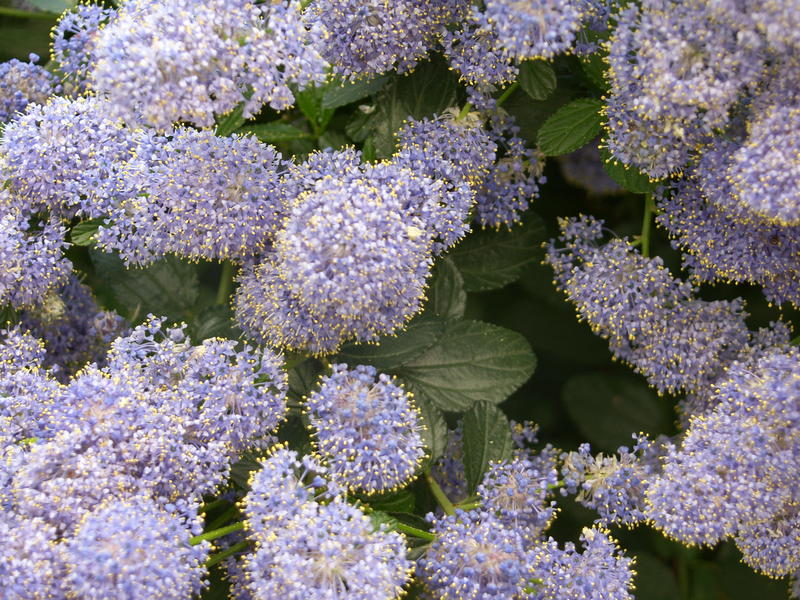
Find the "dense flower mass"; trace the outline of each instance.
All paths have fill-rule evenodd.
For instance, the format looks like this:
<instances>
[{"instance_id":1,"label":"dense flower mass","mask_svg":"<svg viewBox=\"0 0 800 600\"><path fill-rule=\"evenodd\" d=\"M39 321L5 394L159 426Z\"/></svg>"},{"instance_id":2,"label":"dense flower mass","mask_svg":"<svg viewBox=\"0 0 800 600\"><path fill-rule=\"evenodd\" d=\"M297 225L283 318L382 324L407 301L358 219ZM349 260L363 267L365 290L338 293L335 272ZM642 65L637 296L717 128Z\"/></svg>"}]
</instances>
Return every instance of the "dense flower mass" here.
<instances>
[{"instance_id":1,"label":"dense flower mass","mask_svg":"<svg viewBox=\"0 0 800 600\"><path fill-rule=\"evenodd\" d=\"M800 0L121 0L82 0L55 17L56 2L12 0L0 11L0 214L0 598L12 600L398 600L632 600L635 575L643 590L680 588L683 597L730 596L730 582L746 581L733 555L762 576L791 578L789 593L800 599L800 336L800 145ZM641 574L606 527L632 527ZM686 546L729 546L699 556L662 545L660 534ZM49 61L35 55L49 43L33 34L52 25ZM773 597L751 573L750 595Z\"/></svg>"},{"instance_id":2,"label":"dense flower mass","mask_svg":"<svg viewBox=\"0 0 800 600\"><path fill-rule=\"evenodd\" d=\"M321 457L327 463L331 476L350 488L371 493L396 489L412 479L423 457L420 417L409 394L384 374L379 375L373 367L360 365L350 369L346 364L332 365L332 374L321 379L319 390L310 395L307 402L310 423L315 431L315 437Z\"/></svg>"},{"instance_id":3,"label":"dense flower mass","mask_svg":"<svg viewBox=\"0 0 800 600\"><path fill-rule=\"evenodd\" d=\"M35 64L39 57L32 53L29 64L15 59L4 63L0 63L0 124L4 124L10 121L26 108L30 104L44 104L57 88L55 79L48 71Z\"/></svg>"},{"instance_id":4,"label":"dense flower mass","mask_svg":"<svg viewBox=\"0 0 800 600\"><path fill-rule=\"evenodd\" d=\"M130 123L144 122L165 130L177 121L188 121L200 127L212 127L215 117L229 112L242 102L244 116L255 115L264 103L279 111L293 105L294 97L288 83L303 87L321 79L325 64L311 42L314 35L303 26L299 1L291 0L255 5L243 0L206 0L199 2L180 0L157 2L134 0L121 7L116 18L102 29L94 49L95 64L91 77L91 86L112 101L112 112Z\"/></svg>"}]
</instances>

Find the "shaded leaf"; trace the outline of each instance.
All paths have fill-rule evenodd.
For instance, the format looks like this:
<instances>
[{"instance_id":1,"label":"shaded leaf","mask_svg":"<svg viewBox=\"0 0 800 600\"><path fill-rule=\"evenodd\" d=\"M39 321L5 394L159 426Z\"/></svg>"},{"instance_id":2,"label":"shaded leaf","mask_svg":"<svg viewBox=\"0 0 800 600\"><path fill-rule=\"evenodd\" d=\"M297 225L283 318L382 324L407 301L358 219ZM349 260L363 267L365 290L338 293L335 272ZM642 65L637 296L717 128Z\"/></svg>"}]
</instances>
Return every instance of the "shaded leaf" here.
<instances>
[{"instance_id":1,"label":"shaded leaf","mask_svg":"<svg viewBox=\"0 0 800 600\"><path fill-rule=\"evenodd\" d=\"M462 444L463 448L463 460L469 493L474 493L481 481L491 462L510 459L514 445L508 420L501 410L489 402L478 402L464 415Z\"/></svg>"},{"instance_id":2,"label":"shaded leaf","mask_svg":"<svg viewBox=\"0 0 800 600\"><path fill-rule=\"evenodd\" d=\"M98 276L110 286L118 303L128 311L128 316L132 321L141 320L149 313L166 316L176 320L186 320L199 295L199 285L196 265L169 256L145 268L126 268L121 259L115 254L90 250L92 260Z\"/></svg>"},{"instance_id":3,"label":"shaded leaf","mask_svg":"<svg viewBox=\"0 0 800 600\"><path fill-rule=\"evenodd\" d=\"M516 280L520 276L527 265L540 259L543 252L541 245L547 236L541 217L529 211L524 217L523 223L508 230L480 230L472 232L450 252L449 256L462 275L465 289L469 291L483 291L499 288Z\"/></svg>"},{"instance_id":4,"label":"shaded leaf","mask_svg":"<svg viewBox=\"0 0 800 600\"><path fill-rule=\"evenodd\" d=\"M449 257L445 257L437 262L432 272L432 279L427 293L428 299L425 310L427 314L433 314L445 318L460 318L464 313L467 295L464 287L462 275Z\"/></svg>"},{"instance_id":5,"label":"shaded leaf","mask_svg":"<svg viewBox=\"0 0 800 600\"><path fill-rule=\"evenodd\" d=\"M583 146L597 136L600 131L601 123L601 116L600 112L602 105L599 100L588 98L582 98L573 101L559 109L544 122L538 133L538 142L540 149L545 155L554 156L569 153Z\"/></svg>"},{"instance_id":6,"label":"shaded leaf","mask_svg":"<svg viewBox=\"0 0 800 600\"><path fill-rule=\"evenodd\" d=\"M270 123L262 123L244 126L238 129L237 133L254 135L261 141L267 143L277 143L300 139L313 139L311 134L288 123L281 121L275 121Z\"/></svg>"},{"instance_id":7,"label":"shaded leaf","mask_svg":"<svg viewBox=\"0 0 800 600\"><path fill-rule=\"evenodd\" d=\"M591 372L572 376L564 386L562 394L567 411L585 438L590 442L603 450L614 451L621 445L631 445L631 434L641 432L656 434L665 432L669 426L667 413L655 393L644 383L632 376L600 372Z\"/></svg>"},{"instance_id":8,"label":"shaded leaf","mask_svg":"<svg viewBox=\"0 0 800 600\"><path fill-rule=\"evenodd\" d=\"M518 79L521 88L532 98L539 101L547 99L557 86L556 75L551 65L547 62L543 60L526 60L521 63Z\"/></svg>"},{"instance_id":9,"label":"shaded leaf","mask_svg":"<svg viewBox=\"0 0 800 600\"><path fill-rule=\"evenodd\" d=\"M353 83L348 81L331 84L324 91L321 102L322 109L334 109L357 101L370 96L381 90L388 82L390 78L387 74L376 78Z\"/></svg>"},{"instance_id":10,"label":"shaded leaf","mask_svg":"<svg viewBox=\"0 0 800 600\"><path fill-rule=\"evenodd\" d=\"M432 401L423 394L417 394L414 399L421 416L425 429L421 434L424 444L428 451L428 458L432 462L438 459L444 452L447 445L448 429L442 412L436 407Z\"/></svg>"},{"instance_id":11,"label":"shaded leaf","mask_svg":"<svg viewBox=\"0 0 800 600\"><path fill-rule=\"evenodd\" d=\"M648 193L654 191L659 184L658 182L652 182L648 176L635 167L626 165L612 156L603 143L600 150L604 169L613 180L619 185L628 191L634 193Z\"/></svg>"},{"instance_id":12,"label":"shaded leaf","mask_svg":"<svg viewBox=\"0 0 800 600\"><path fill-rule=\"evenodd\" d=\"M526 381L535 369L536 359L527 341L516 332L486 323L475 321L453 321L446 324L444 331L437 341L431 347L396 371L411 388L415 394L422 394L443 411L462 412L467 410L475 403L481 401L500 403Z\"/></svg>"},{"instance_id":13,"label":"shaded leaf","mask_svg":"<svg viewBox=\"0 0 800 600\"><path fill-rule=\"evenodd\" d=\"M104 224L105 219L99 218L79 222L72 230L70 234L70 239L73 244L86 247L91 246L95 243L94 237L100 226Z\"/></svg>"},{"instance_id":14,"label":"shaded leaf","mask_svg":"<svg viewBox=\"0 0 800 600\"><path fill-rule=\"evenodd\" d=\"M236 327L231 309L227 306L211 306L201 311L197 317L190 323L189 330L190 337L196 343L206 339L217 337L232 339L236 339L240 337L241 331Z\"/></svg>"},{"instance_id":15,"label":"shaded leaf","mask_svg":"<svg viewBox=\"0 0 800 600\"><path fill-rule=\"evenodd\" d=\"M348 344L342 348L336 358L337 362L344 362L352 366L362 364L369 364L382 371L386 371L400 368L432 346L444 330L444 321L434 317L421 316L411 321L405 330L394 336L382 336L377 344Z\"/></svg>"}]
</instances>

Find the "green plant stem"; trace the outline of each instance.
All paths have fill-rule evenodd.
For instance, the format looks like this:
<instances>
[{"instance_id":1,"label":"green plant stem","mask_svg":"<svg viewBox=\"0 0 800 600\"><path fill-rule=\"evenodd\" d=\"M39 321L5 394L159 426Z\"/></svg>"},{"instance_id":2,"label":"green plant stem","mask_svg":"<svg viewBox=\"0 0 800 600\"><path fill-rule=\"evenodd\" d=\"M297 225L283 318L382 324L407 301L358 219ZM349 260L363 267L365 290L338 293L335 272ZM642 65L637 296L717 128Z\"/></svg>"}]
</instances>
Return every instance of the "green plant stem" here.
<instances>
[{"instance_id":1,"label":"green plant stem","mask_svg":"<svg viewBox=\"0 0 800 600\"><path fill-rule=\"evenodd\" d=\"M502 105L514 92L519 86L519 82L515 82L508 87L501 95L497 100L497 105L498 107Z\"/></svg>"},{"instance_id":2,"label":"green plant stem","mask_svg":"<svg viewBox=\"0 0 800 600\"><path fill-rule=\"evenodd\" d=\"M218 517L208 524L208 530L215 530L221 527L226 523L232 519L236 515L238 511L238 507L234 505L229 508L225 511Z\"/></svg>"},{"instance_id":3,"label":"green plant stem","mask_svg":"<svg viewBox=\"0 0 800 600\"><path fill-rule=\"evenodd\" d=\"M456 119L457 120L461 120L467 116L472 109L473 108L472 104L468 102L464 106L459 113Z\"/></svg>"},{"instance_id":4,"label":"green plant stem","mask_svg":"<svg viewBox=\"0 0 800 600\"><path fill-rule=\"evenodd\" d=\"M652 194L647 194L645 198L645 207L642 225L641 238L641 253L643 257L650 257L650 236L654 210L654 200Z\"/></svg>"},{"instance_id":5,"label":"green plant stem","mask_svg":"<svg viewBox=\"0 0 800 600\"><path fill-rule=\"evenodd\" d=\"M247 548L251 544L247 539L234 545L219 553L212 556L206 561L205 566L209 568L217 564L227 558Z\"/></svg>"},{"instance_id":6,"label":"green plant stem","mask_svg":"<svg viewBox=\"0 0 800 600\"><path fill-rule=\"evenodd\" d=\"M232 263L229 261L224 261L216 298L216 305L226 305L228 301L233 283L233 279L234 271Z\"/></svg>"},{"instance_id":7,"label":"green plant stem","mask_svg":"<svg viewBox=\"0 0 800 600\"><path fill-rule=\"evenodd\" d=\"M434 541L437 537L433 534L425 531L402 523L396 523L393 527L395 530L415 537L429 541Z\"/></svg>"},{"instance_id":8,"label":"green plant stem","mask_svg":"<svg viewBox=\"0 0 800 600\"><path fill-rule=\"evenodd\" d=\"M234 524L207 532L197 536L192 537L189 541L190 545L196 545L204 541L210 541L240 530L244 529L244 522L234 523Z\"/></svg>"},{"instance_id":9,"label":"green plant stem","mask_svg":"<svg viewBox=\"0 0 800 600\"><path fill-rule=\"evenodd\" d=\"M444 511L448 515L454 515L456 510L452 502L448 499L446 495L439 485L433 477L430 471L426 471L425 476L427 482L433 495Z\"/></svg>"},{"instance_id":10,"label":"green plant stem","mask_svg":"<svg viewBox=\"0 0 800 600\"><path fill-rule=\"evenodd\" d=\"M458 509L467 511L475 509L481 507L482 503L478 501L472 501L468 502L464 502L455 504L454 507Z\"/></svg>"},{"instance_id":11,"label":"green plant stem","mask_svg":"<svg viewBox=\"0 0 800 600\"><path fill-rule=\"evenodd\" d=\"M211 511L219 507L229 503L229 501L224 499L218 499L213 501L203 504L200 508L199 512L202 514L206 514Z\"/></svg>"}]
</instances>

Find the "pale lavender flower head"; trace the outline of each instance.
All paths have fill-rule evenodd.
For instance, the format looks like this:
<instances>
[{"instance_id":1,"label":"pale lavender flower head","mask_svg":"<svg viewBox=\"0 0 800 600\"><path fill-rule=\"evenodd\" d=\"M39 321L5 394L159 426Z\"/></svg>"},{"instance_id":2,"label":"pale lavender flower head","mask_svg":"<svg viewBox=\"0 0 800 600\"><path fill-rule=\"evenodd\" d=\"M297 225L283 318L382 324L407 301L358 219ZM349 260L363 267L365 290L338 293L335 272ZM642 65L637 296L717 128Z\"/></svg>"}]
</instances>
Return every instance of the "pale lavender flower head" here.
<instances>
[{"instance_id":1,"label":"pale lavender flower head","mask_svg":"<svg viewBox=\"0 0 800 600\"><path fill-rule=\"evenodd\" d=\"M693 391L710 385L749 341L741 300L708 302L694 298L694 290L691 285L673 277L659 257L643 258L625 239L613 239L601 245L604 236L601 222L588 217L561 220L563 249L551 242L545 260L554 267L556 284L576 306L580 320L586 320L594 331L607 339L614 355L630 364L662 392L682 389Z\"/></svg>"},{"instance_id":2,"label":"pale lavender flower head","mask_svg":"<svg viewBox=\"0 0 800 600\"><path fill-rule=\"evenodd\" d=\"M533 575L530 565L531 554L526 550L526 543L521 532L506 526L490 513L481 510L459 511L452 515L433 519L433 533L437 536L417 563L418 575L426 587L435 597L450 600L505 600L524 596L523 592Z\"/></svg>"},{"instance_id":3,"label":"pale lavender flower head","mask_svg":"<svg viewBox=\"0 0 800 600\"><path fill-rule=\"evenodd\" d=\"M497 158L479 187L476 200L476 220L485 227L510 227L515 223L519 223L523 212L528 209L530 201L539 196L539 183L545 183L547 178L542 175L543 165L543 157L535 150L526 147L524 139L520 135L520 129L511 115L499 114L491 121L489 133L497 143L499 151Z\"/></svg>"},{"instance_id":4,"label":"pale lavender flower head","mask_svg":"<svg viewBox=\"0 0 800 600\"><path fill-rule=\"evenodd\" d=\"M331 309L320 317L318 310L312 313L289 288L283 279L277 267L273 254L254 267L242 269L233 305L237 323L249 339L272 346L319 355L334 352L352 332L353 320L345 321Z\"/></svg>"},{"instance_id":5,"label":"pale lavender flower head","mask_svg":"<svg viewBox=\"0 0 800 600\"><path fill-rule=\"evenodd\" d=\"M419 120L409 120L398 133L399 148L392 160L397 164L444 183L445 191L443 198L432 219L436 236L435 251L442 251L453 245L469 231L469 214L475 202L476 190L488 176L493 166L497 146L478 124L469 120L459 121L451 113L436 118Z\"/></svg>"},{"instance_id":6,"label":"pale lavender flower head","mask_svg":"<svg viewBox=\"0 0 800 600\"><path fill-rule=\"evenodd\" d=\"M356 79L382 73L395 67L398 72L408 71L427 55L444 26L460 17L467 5L467 0L395 0L391 2L380 0L317 0L310 5L307 17L309 22L322 31L320 49L322 56L333 65L335 71L348 79Z\"/></svg>"},{"instance_id":7,"label":"pale lavender flower head","mask_svg":"<svg viewBox=\"0 0 800 600\"><path fill-rule=\"evenodd\" d=\"M573 0L486 0L484 17L496 32L499 45L518 61L536 58L550 58L569 49L574 43L576 31L581 27L582 14L580 2Z\"/></svg>"},{"instance_id":8,"label":"pale lavender flower head","mask_svg":"<svg viewBox=\"0 0 800 600\"><path fill-rule=\"evenodd\" d=\"M331 477L349 489L369 493L392 491L404 485L414 477L424 455L423 444L420 434L422 427L421 418L409 393L385 374L379 374L374 367L361 365L350 368L344 364L332 365L332 374L321 377L320 388L310 394L307 401L309 419L321 460L328 466Z\"/></svg>"},{"instance_id":9,"label":"pale lavender flower head","mask_svg":"<svg viewBox=\"0 0 800 600\"><path fill-rule=\"evenodd\" d=\"M178 128L166 136L151 138L139 150L135 159L126 166L124 175L138 194L123 201L110 214L111 222L101 227L96 237L101 247L118 251L128 263L142 264L169 252L194 259L233 260L263 253L279 226L284 210L277 189L281 156L273 147L262 144L253 136L218 137L210 131Z\"/></svg>"},{"instance_id":10,"label":"pale lavender flower head","mask_svg":"<svg viewBox=\"0 0 800 600\"><path fill-rule=\"evenodd\" d=\"M64 242L65 229L57 219L53 218L44 223L40 222L31 227L27 219L13 211L0 218L0 303L9 303L16 308L24 308L39 305L43 302L47 293L65 282L72 269L71 263L63 256L62 249L68 245ZM1 198L4 191L0 191Z\"/></svg>"},{"instance_id":11,"label":"pale lavender flower head","mask_svg":"<svg viewBox=\"0 0 800 600\"><path fill-rule=\"evenodd\" d=\"M632 449L624 446L619 448L616 455L607 456L599 453L593 457L588 443L582 444L577 451L561 454L562 465L561 470L565 488L562 492L577 493L576 501L597 511L600 517L597 521L604 524L632 524L644 520L644 496L650 479L659 469L659 458L660 445L642 436L635 436L636 442Z\"/></svg>"},{"instance_id":12,"label":"pale lavender flower head","mask_svg":"<svg viewBox=\"0 0 800 600\"><path fill-rule=\"evenodd\" d=\"M62 550L56 543L57 539L55 529L40 519L18 519L10 514L4 514L0 519L0 535L3 541L0 551L0 581L3 587L3 596L5 600L45 600L66 598L66 590L64 582L66 567Z\"/></svg>"},{"instance_id":13,"label":"pale lavender flower head","mask_svg":"<svg viewBox=\"0 0 800 600\"><path fill-rule=\"evenodd\" d=\"M430 264L431 235L423 212L429 199L411 171L402 171L397 179L390 178L396 171L388 171L378 164L372 176L342 181L327 177L319 181L313 190L301 195L290 210L284 228L276 238L276 266L287 288L311 316L321 319L328 315L336 315L340 322L331 322L331 326L342 330L344 338L353 337L368 341L400 327L419 309Z\"/></svg>"},{"instance_id":14,"label":"pale lavender flower head","mask_svg":"<svg viewBox=\"0 0 800 600\"><path fill-rule=\"evenodd\" d=\"M164 2L129 2L119 9L118 17L101 30L94 52L96 59L91 79L92 88L109 97L114 113L132 123L145 122L159 129L169 129L174 122L185 121L200 127L212 127L216 117L228 113L242 103L245 118L253 117L265 103L277 110L283 110L295 103L289 82L301 88L324 79L325 63L316 51L312 33L304 26L298 0L254 4L244 0L168 0Z\"/></svg>"},{"instance_id":15,"label":"pale lavender flower head","mask_svg":"<svg viewBox=\"0 0 800 600\"><path fill-rule=\"evenodd\" d=\"M64 554L69 567L66 583L71 593L87 600L125 600L151 597L166 600L182 600L200 591L204 585L205 569L203 565L211 546L207 541L193 546L189 544L191 526L180 516L166 511L148 498L134 497L128 499L104 503L85 517L73 537L66 542Z\"/></svg>"},{"instance_id":16,"label":"pale lavender flower head","mask_svg":"<svg viewBox=\"0 0 800 600\"><path fill-rule=\"evenodd\" d=\"M284 527L301 512L303 506L339 490L324 478L328 470L311 456L299 456L297 452L280 445L271 449L268 457L260 462L260 468L251 474L249 482L250 490L244 500L243 509L246 516L248 531L257 539L268 539L273 532Z\"/></svg>"},{"instance_id":17,"label":"pale lavender flower head","mask_svg":"<svg viewBox=\"0 0 800 600\"><path fill-rule=\"evenodd\" d=\"M706 136L727 123L730 110L744 88L757 80L763 69L762 43L758 37L739 30L735 21L716 18L705 2L698 0L647 0L640 9L633 6L622 11L609 48L611 94L607 107L608 147L612 154L625 164L634 164L653 178L660 178L680 170Z\"/></svg>"},{"instance_id":18,"label":"pale lavender flower head","mask_svg":"<svg viewBox=\"0 0 800 600\"><path fill-rule=\"evenodd\" d=\"M583 552L579 552L572 542L567 542L562 550L552 538L540 544L531 552L533 576L542 582L535 585L537 599L545 600L632 600L633 576L633 560L622 555L617 543L606 529L594 528L584 528L581 535Z\"/></svg>"},{"instance_id":19,"label":"pale lavender flower head","mask_svg":"<svg viewBox=\"0 0 800 600\"><path fill-rule=\"evenodd\" d=\"M399 596L410 575L411 563L406 556L406 547L401 534L385 530L385 525L378 527L358 508L337 498L328 504L306 503L283 527L270 532L270 537L257 547L254 553L246 558L244 565L247 574L249 591L253 600L270 600L277 597L289 600L306 600L310 598L332 600L343 597L354 600L393 600Z\"/></svg>"},{"instance_id":20,"label":"pale lavender flower head","mask_svg":"<svg viewBox=\"0 0 800 600\"><path fill-rule=\"evenodd\" d=\"M697 171L677 183L672 194L659 200L657 222L664 226L674 239L673 245L684 251L684 263L696 281L719 281L749 282L760 284L767 299L778 304L785 302L800 303L800 272L795 266L795 257L800 249L800 226L785 226L771 222L749 211L733 200L732 191L724 170L716 170L728 146L723 144L719 149L710 150L703 158Z\"/></svg>"},{"instance_id":21,"label":"pale lavender flower head","mask_svg":"<svg viewBox=\"0 0 800 600\"><path fill-rule=\"evenodd\" d=\"M94 4L86 4L80 3L62 14L51 33L53 58L58 64L60 71L67 75L72 85L71 93L76 94L86 91L88 74L94 66L95 59L94 52L100 29L107 23L116 17L117 11L111 8L107 8Z\"/></svg>"},{"instance_id":22,"label":"pale lavender flower head","mask_svg":"<svg viewBox=\"0 0 800 600\"><path fill-rule=\"evenodd\" d=\"M800 409L800 388L797 376L800 359L796 349L785 352L767 353L754 364L736 363L729 369L725 378L717 385L714 408L706 414L692 418L685 436L678 447L671 447L664 460L663 472L652 481L647 491L648 517L652 523L669 535L685 543L711 545L724 538L742 532L742 542L748 549L753 563L768 572L777 572L780 559L776 554L774 564L762 558L759 544L776 543L752 538L767 535L767 528L776 536L797 526L791 522L795 509L785 510L788 505L794 506L798 495L796 475L800 466Z\"/></svg>"},{"instance_id":23,"label":"pale lavender flower head","mask_svg":"<svg viewBox=\"0 0 800 600\"><path fill-rule=\"evenodd\" d=\"M555 486L558 480L558 472L553 461L545 454L543 458L524 451L518 451L512 460L496 463L490 466L477 490L478 495L482 502L482 509L494 514L505 526L520 531L527 541L537 538L549 525L556 513L555 502L550 499L551 491L549 486Z\"/></svg>"},{"instance_id":24,"label":"pale lavender flower head","mask_svg":"<svg viewBox=\"0 0 800 600\"><path fill-rule=\"evenodd\" d=\"M70 99L56 96L44 106L35 106L6 127L0 143L0 157L8 174L8 186L14 201L25 211L35 212L46 208L58 215L70 219L75 216L96 217L102 216L114 206L121 191L120 168L130 158L134 145L134 134L118 121L110 118L110 104L98 98Z\"/></svg>"},{"instance_id":25,"label":"pale lavender flower head","mask_svg":"<svg viewBox=\"0 0 800 600\"><path fill-rule=\"evenodd\" d=\"M44 104L57 90L58 86L55 77L42 67L34 64L39 57L32 53L28 64L15 59L0 64L0 124L5 124L18 117L21 112L30 104Z\"/></svg>"}]
</instances>

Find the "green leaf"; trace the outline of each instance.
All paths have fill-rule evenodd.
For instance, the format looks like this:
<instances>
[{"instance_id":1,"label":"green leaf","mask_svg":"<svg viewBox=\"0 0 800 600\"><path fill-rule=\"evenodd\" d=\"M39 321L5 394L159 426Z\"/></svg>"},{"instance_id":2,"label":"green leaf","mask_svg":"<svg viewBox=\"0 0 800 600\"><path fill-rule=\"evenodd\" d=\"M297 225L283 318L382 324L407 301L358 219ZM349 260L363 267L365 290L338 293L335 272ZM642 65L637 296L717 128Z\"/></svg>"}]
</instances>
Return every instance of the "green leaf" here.
<instances>
[{"instance_id":1,"label":"green leaf","mask_svg":"<svg viewBox=\"0 0 800 600\"><path fill-rule=\"evenodd\" d=\"M401 521L389 514L380 510L373 510L368 511L367 515L371 520L376 531L381 529L383 525L388 530L392 530Z\"/></svg>"},{"instance_id":2,"label":"green leaf","mask_svg":"<svg viewBox=\"0 0 800 600\"><path fill-rule=\"evenodd\" d=\"M467 411L474 403L481 401L500 403L523 384L535 370L536 359L526 339L516 332L486 323L475 321L453 321L446 324L444 331L437 341L423 353L409 361L396 372L410 387L415 394L421 394L428 398L441 410L455 412Z\"/></svg>"},{"instance_id":3,"label":"green leaf","mask_svg":"<svg viewBox=\"0 0 800 600\"><path fill-rule=\"evenodd\" d=\"M557 84L556 75L552 67L549 63L542 60L526 60L521 63L518 80L522 88L529 96L535 100L545 100L555 89Z\"/></svg>"},{"instance_id":4,"label":"green leaf","mask_svg":"<svg viewBox=\"0 0 800 600\"><path fill-rule=\"evenodd\" d=\"M419 119L442 113L456 103L458 84L457 77L440 58L419 64L413 72L397 77L391 84L387 85L379 96L376 104L377 108L368 122L373 129L371 137L377 158L387 158L394 153L396 144L395 134L408 118Z\"/></svg>"},{"instance_id":5,"label":"green leaf","mask_svg":"<svg viewBox=\"0 0 800 600\"><path fill-rule=\"evenodd\" d=\"M407 513L413 513L415 508L415 497L411 490L405 488L397 491L384 494L365 497L370 507L381 511Z\"/></svg>"},{"instance_id":6,"label":"green leaf","mask_svg":"<svg viewBox=\"0 0 800 600\"><path fill-rule=\"evenodd\" d=\"M649 177L640 171L635 167L626 165L612 156L605 145L601 144L600 152L603 163L603 167L610 177L619 185L628 191L634 193L651 193L660 183L651 181Z\"/></svg>"},{"instance_id":7,"label":"green leaf","mask_svg":"<svg viewBox=\"0 0 800 600\"><path fill-rule=\"evenodd\" d=\"M445 257L437 262L432 272L432 279L427 293L428 299L425 310L427 314L433 314L445 318L459 318L463 316L466 304L467 295L465 290L462 276L458 269L449 257Z\"/></svg>"},{"instance_id":8,"label":"green leaf","mask_svg":"<svg viewBox=\"0 0 800 600\"><path fill-rule=\"evenodd\" d=\"M470 234L448 254L463 277L464 287L467 291L483 291L503 287L519 278L526 266L540 259L543 253L541 246L547 236L541 217L529 211L524 217L523 223L508 230L478 230Z\"/></svg>"},{"instance_id":9,"label":"green leaf","mask_svg":"<svg viewBox=\"0 0 800 600\"><path fill-rule=\"evenodd\" d=\"M463 459L465 472L469 493L473 493L481 481L491 462L510 459L514 445L508 420L501 410L487 402L478 402L464 415L463 424Z\"/></svg>"},{"instance_id":10,"label":"green leaf","mask_svg":"<svg viewBox=\"0 0 800 600\"><path fill-rule=\"evenodd\" d=\"M597 52L584 56L580 57L580 61L581 67L588 80L599 90L603 92L608 91L608 83L605 78L605 74L608 64L604 55Z\"/></svg>"},{"instance_id":11,"label":"green leaf","mask_svg":"<svg viewBox=\"0 0 800 600\"><path fill-rule=\"evenodd\" d=\"M562 396L568 413L586 439L602 450L615 451L620 445L631 445L631 435L640 432L655 434L666 432L669 427L668 412L654 392L644 383L632 376L600 372L591 372L573 376L564 385Z\"/></svg>"},{"instance_id":12,"label":"green leaf","mask_svg":"<svg viewBox=\"0 0 800 600\"><path fill-rule=\"evenodd\" d=\"M411 321L405 331L393 336L382 336L377 344L349 344L343 347L337 356L337 361L353 365L366 364L371 365L381 371L387 371L399 368L420 355L434 344L444 331L444 321L434 317L421 316Z\"/></svg>"},{"instance_id":13,"label":"green leaf","mask_svg":"<svg viewBox=\"0 0 800 600\"><path fill-rule=\"evenodd\" d=\"M447 445L448 429L442 412L435 406L433 402L424 395L418 395L415 395L415 403L424 423L425 429L422 433L422 439L428 451L428 459L432 462L438 459L444 452Z\"/></svg>"},{"instance_id":14,"label":"green leaf","mask_svg":"<svg viewBox=\"0 0 800 600\"><path fill-rule=\"evenodd\" d=\"M355 82L351 82L347 81L336 84L332 84L326 88L322 96L321 105L322 109L334 109L357 101L370 96L381 90L385 84L386 85L390 78L387 74L373 79Z\"/></svg>"},{"instance_id":15,"label":"green leaf","mask_svg":"<svg viewBox=\"0 0 800 600\"><path fill-rule=\"evenodd\" d=\"M206 339L217 337L232 339L236 339L241 336L241 332L235 325L231 309L227 306L212 306L201 311L197 317L190 323L189 330L190 337L196 343Z\"/></svg>"},{"instance_id":16,"label":"green leaf","mask_svg":"<svg viewBox=\"0 0 800 600\"><path fill-rule=\"evenodd\" d=\"M100 226L104 224L105 219L101 218L95 218L78 223L72 230L70 234L70 238L73 244L86 247L94 245L95 242L94 237Z\"/></svg>"},{"instance_id":17,"label":"green leaf","mask_svg":"<svg viewBox=\"0 0 800 600\"><path fill-rule=\"evenodd\" d=\"M230 471L230 478L236 486L243 490L250 490L250 485L249 480L252 473L261 469L262 465L260 464L258 455L251 451L246 451L239 460L232 464Z\"/></svg>"},{"instance_id":18,"label":"green leaf","mask_svg":"<svg viewBox=\"0 0 800 600\"><path fill-rule=\"evenodd\" d=\"M226 137L239 130L246 121L243 115L244 103L239 103L232 111L218 119L216 130L216 135L223 137Z\"/></svg>"},{"instance_id":19,"label":"green leaf","mask_svg":"<svg viewBox=\"0 0 800 600\"><path fill-rule=\"evenodd\" d=\"M56 14L60 14L65 11L73 7L77 3L72 0L27 0L27 2L40 10Z\"/></svg>"},{"instance_id":20,"label":"green leaf","mask_svg":"<svg viewBox=\"0 0 800 600\"><path fill-rule=\"evenodd\" d=\"M261 141L267 143L277 143L301 139L314 139L311 134L288 123L280 121L276 121L268 123L262 123L244 126L237 130L237 133L254 135Z\"/></svg>"},{"instance_id":21,"label":"green leaf","mask_svg":"<svg viewBox=\"0 0 800 600\"><path fill-rule=\"evenodd\" d=\"M167 316L175 320L187 320L199 294L199 284L196 265L169 256L145 268L126 268L118 255L90 250L90 255L98 276L110 285L116 299L128 312L128 318L132 321L142 320L148 313Z\"/></svg>"},{"instance_id":22,"label":"green leaf","mask_svg":"<svg viewBox=\"0 0 800 600\"><path fill-rule=\"evenodd\" d=\"M647 552L637 551L635 569L636 573L635 584L638 597L650 600L679 600L681 596L674 576L671 570L660 560Z\"/></svg>"},{"instance_id":23,"label":"green leaf","mask_svg":"<svg viewBox=\"0 0 800 600\"><path fill-rule=\"evenodd\" d=\"M583 146L599 134L602 120L600 112L602 105L599 100L588 98L582 98L573 101L558 110L546 120L539 130L538 135L538 143L541 151L548 156L555 156L569 153Z\"/></svg>"},{"instance_id":24,"label":"green leaf","mask_svg":"<svg viewBox=\"0 0 800 600\"><path fill-rule=\"evenodd\" d=\"M289 370L288 376L289 390L289 395L291 399L300 400L305 396L317 382L322 371L322 365L317 359L309 358Z\"/></svg>"},{"instance_id":25,"label":"green leaf","mask_svg":"<svg viewBox=\"0 0 800 600\"><path fill-rule=\"evenodd\" d=\"M326 90L326 86L310 86L295 94L296 102L301 111L306 117L314 130L315 136L319 136L324 132L333 116L335 109L326 108L322 106L322 100Z\"/></svg>"}]
</instances>

